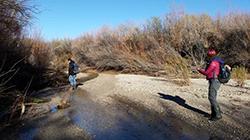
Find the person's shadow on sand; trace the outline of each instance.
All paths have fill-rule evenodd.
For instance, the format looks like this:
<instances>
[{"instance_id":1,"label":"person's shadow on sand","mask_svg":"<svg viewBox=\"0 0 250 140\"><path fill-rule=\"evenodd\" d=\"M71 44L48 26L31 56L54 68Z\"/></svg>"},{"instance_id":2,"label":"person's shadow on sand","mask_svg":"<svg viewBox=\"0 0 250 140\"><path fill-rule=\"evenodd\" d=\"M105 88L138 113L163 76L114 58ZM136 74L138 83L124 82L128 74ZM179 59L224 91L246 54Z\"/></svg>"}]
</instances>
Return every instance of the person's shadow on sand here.
<instances>
[{"instance_id":1,"label":"person's shadow on sand","mask_svg":"<svg viewBox=\"0 0 250 140\"><path fill-rule=\"evenodd\" d=\"M203 117L209 117L211 116L207 113L201 110L191 106L185 103L187 102L182 98L178 96L174 96L168 95L162 93L158 93L160 96L160 98L172 101L176 103L185 108L200 114L203 115L205 116Z\"/></svg>"}]
</instances>

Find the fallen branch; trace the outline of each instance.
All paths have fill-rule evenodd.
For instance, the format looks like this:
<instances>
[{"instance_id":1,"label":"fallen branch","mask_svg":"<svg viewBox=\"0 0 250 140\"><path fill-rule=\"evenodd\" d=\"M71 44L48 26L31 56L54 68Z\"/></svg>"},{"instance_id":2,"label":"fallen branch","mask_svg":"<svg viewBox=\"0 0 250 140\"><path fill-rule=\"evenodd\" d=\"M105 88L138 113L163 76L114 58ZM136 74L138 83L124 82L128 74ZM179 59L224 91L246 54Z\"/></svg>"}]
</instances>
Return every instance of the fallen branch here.
<instances>
[{"instance_id":1,"label":"fallen branch","mask_svg":"<svg viewBox=\"0 0 250 140\"><path fill-rule=\"evenodd\" d=\"M40 103L26 103L23 105L27 106L38 105Z\"/></svg>"},{"instance_id":2,"label":"fallen branch","mask_svg":"<svg viewBox=\"0 0 250 140\"><path fill-rule=\"evenodd\" d=\"M11 114L9 118L9 123L11 122L12 118L13 118L15 113L16 113L20 106L21 108L20 118L19 116L20 120L21 119L25 111L26 106L25 105L25 99L29 89L33 80L33 76L32 76L29 83L27 85L25 89L24 95L22 95L18 97L17 98L13 104L10 110Z\"/></svg>"},{"instance_id":3,"label":"fallen branch","mask_svg":"<svg viewBox=\"0 0 250 140\"><path fill-rule=\"evenodd\" d=\"M10 123L13 117L15 112L16 112L20 98L21 98L21 96L17 98L13 104L10 111L11 113L10 118L9 116L9 121L8 122Z\"/></svg>"},{"instance_id":4,"label":"fallen branch","mask_svg":"<svg viewBox=\"0 0 250 140\"><path fill-rule=\"evenodd\" d=\"M20 119L21 119L25 111L25 103L24 105L26 97L26 96L30 87L33 80L33 75L30 80L30 81L27 86L24 94L21 101L21 105L22 111L21 109Z\"/></svg>"}]
</instances>

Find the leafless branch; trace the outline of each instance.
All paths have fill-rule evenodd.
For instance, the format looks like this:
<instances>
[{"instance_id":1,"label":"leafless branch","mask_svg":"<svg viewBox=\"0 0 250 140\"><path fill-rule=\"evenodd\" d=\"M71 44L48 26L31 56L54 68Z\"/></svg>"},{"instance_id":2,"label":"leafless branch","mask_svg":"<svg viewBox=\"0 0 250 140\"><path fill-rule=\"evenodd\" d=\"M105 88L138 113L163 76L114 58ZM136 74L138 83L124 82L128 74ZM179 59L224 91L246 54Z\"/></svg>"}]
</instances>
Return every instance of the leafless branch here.
<instances>
[{"instance_id":1,"label":"leafless branch","mask_svg":"<svg viewBox=\"0 0 250 140\"><path fill-rule=\"evenodd\" d=\"M5 64L7 59L7 55L5 55L2 62L0 69L0 73L1 72ZM1 76L0 75L0 77L1 77Z\"/></svg>"},{"instance_id":2,"label":"leafless branch","mask_svg":"<svg viewBox=\"0 0 250 140\"><path fill-rule=\"evenodd\" d=\"M25 98L30 87L34 77L32 76L25 90L24 97Z\"/></svg>"},{"instance_id":3,"label":"leafless branch","mask_svg":"<svg viewBox=\"0 0 250 140\"><path fill-rule=\"evenodd\" d=\"M18 104L21 98L21 96L17 98L13 104L10 110L11 113L9 118L9 122L11 122L12 118L13 118L14 114L16 111L18 107Z\"/></svg>"},{"instance_id":4,"label":"leafless branch","mask_svg":"<svg viewBox=\"0 0 250 140\"><path fill-rule=\"evenodd\" d=\"M10 73L16 71L14 70L10 70L6 72L5 72L1 74L0 73L0 78Z\"/></svg>"},{"instance_id":5,"label":"leafless branch","mask_svg":"<svg viewBox=\"0 0 250 140\"><path fill-rule=\"evenodd\" d=\"M21 59L15 63L13 65L10 69L11 70L18 64L26 58L26 55L25 57Z\"/></svg>"},{"instance_id":6,"label":"leafless branch","mask_svg":"<svg viewBox=\"0 0 250 140\"><path fill-rule=\"evenodd\" d=\"M25 111L26 106L25 105L25 99L29 89L33 80L33 76L32 76L28 84L27 83L27 87L26 87L24 95L22 97L20 102L21 106L21 110L20 119L21 119Z\"/></svg>"},{"instance_id":7,"label":"leafless branch","mask_svg":"<svg viewBox=\"0 0 250 140\"><path fill-rule=\"evenodd\" d=\"M6 88L2 88L0 91L0 93L4 93L3 92L12 88L15 87L14 85L12 86L10 86Z\"/></svg>"},{"instance_id":8,"label":"leafless branch","mask_svg":"<svg viewBox=\"0 0 250 140\"><path fill-rule=\"evenodd\" d=\"M5 85L17 74L20 69L21 68L18 68L11 77L10 77L2 83L1 82L0 86L4 86Z\"/></svg>"}]
</instances>

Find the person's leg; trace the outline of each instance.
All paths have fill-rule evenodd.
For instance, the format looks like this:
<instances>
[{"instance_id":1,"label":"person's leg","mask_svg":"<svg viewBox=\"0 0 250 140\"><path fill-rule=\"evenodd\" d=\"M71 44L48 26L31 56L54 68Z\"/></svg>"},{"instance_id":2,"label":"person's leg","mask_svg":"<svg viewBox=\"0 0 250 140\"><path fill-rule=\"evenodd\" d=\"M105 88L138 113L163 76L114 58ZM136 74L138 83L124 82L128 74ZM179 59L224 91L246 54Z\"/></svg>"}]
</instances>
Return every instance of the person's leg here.
<instances>
[{"instance_id":1,"label":"person's leg","mask_svg":"<svg viewBox=\"0 0 250 140\"><path fill-rule=\"evenodd\" d=\"M215 97L216 103L216 107L215 110L217 119L218 118L222 118L220 107L218 101L217 103L217 98L219 87L220 89L221 84L217 78L214 82L214 86L216 91L216 99Z\"/></svg>"},{"instance_id":2,"label":"person's leg","mask_svg":"<svg viewBox=\"0 0 250 140\"><path fill-rule=\"evenodd\" d=\"M68 81L69 80L71 86L73 87L73 79L72 75L69 75Z\"/></svg>"},{"instance_id":3,"label":"person's leg","mask_svg":"<svg viewBox=\"0 0 250 140\"><path fill-rule=\"evenodd\" d=\"M76 76L74 75L70 75L69 77L69 81L72 88L74 90L76 86Z\"/></svg>"},{"instance_id":4,"label":"person's leg","mask_svg":"<svg viewBox=\"0 0 250 140\"><path fill-rule=\"evenodd\" d=\"M77 84L76 79L76 75L73 75L72 78L73 89L76 89Z\"/></svg>"},{"instance_id":5,"label":"person's leg","mask_svg":"<svg viewBox=\"0 0 250 140\"><path fill-rule=\"evenodd\" d=\"M208 96L211 106L211 119L216 118L216 119L220 119L222 117L221 114L219 105L216 99L217 97L217 91L219 90L220 86L220 82L216 79L212 80L210 80L209 83L209 98Z\"/></svg>"}]
</instances>

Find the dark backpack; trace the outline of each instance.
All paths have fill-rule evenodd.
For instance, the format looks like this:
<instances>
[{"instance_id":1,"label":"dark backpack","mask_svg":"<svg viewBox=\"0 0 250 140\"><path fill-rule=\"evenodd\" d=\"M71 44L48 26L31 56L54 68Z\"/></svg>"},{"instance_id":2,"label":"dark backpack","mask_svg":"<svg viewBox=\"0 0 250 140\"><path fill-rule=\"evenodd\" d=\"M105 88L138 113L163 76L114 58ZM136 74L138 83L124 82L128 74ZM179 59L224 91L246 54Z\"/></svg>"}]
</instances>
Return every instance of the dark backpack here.
<instances>
[{"instance_id":1,"label":"dark backpack","mask_svg":"<svg viewBox=\"0 0 250 140\"><path fill-rule=\"evenodd\" d=\"M80 73L80 71L79 66L75 63L72 65L74 66L73 69L73 73L76 74Z\"/></svg>"},{"instance_id":2,"label":"dark backpack","mask_svg":"<svg viewBox=\"0 0 250 140\"><path fill-rule=\"evenodd\" d=\"M220 83L224 83L223 84L228 82L230 80L231 76L230 70L226 67L225 67L224 63L220 63L220 72L218 76L218 81L219 79Z\"/></svg>"}]
</instances>

